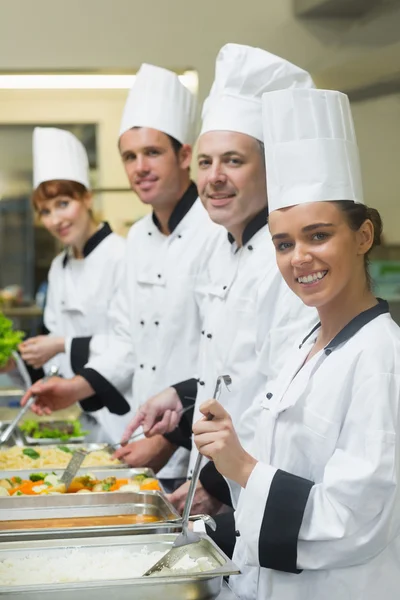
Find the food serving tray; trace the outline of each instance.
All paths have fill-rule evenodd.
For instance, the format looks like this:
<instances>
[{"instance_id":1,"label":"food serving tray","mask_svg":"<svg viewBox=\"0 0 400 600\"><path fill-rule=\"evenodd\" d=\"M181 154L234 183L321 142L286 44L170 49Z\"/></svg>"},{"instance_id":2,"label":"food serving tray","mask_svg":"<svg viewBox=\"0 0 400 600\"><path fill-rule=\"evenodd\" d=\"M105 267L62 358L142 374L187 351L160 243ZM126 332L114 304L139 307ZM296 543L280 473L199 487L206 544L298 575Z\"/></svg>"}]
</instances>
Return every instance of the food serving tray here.
<instances>
[{"instance_id":1,"label":"food serving tray","mask_svg":"<svg viewBox=\"0 0 400 600\"><path fill-rule=\"evenodd\" d=\"M53 437L37 437L27 434L23 429L23 425L19 425L18 429L20 437L21 437L26 445L34 445L43 446L68 443L69 444L82 443L89 434L90 436L90 430L82 430L82 426L80 423L81 431L81 435L77 435L73 436L73 432L75 423L79 423L79 419L66 419L62 420L53 419L53 420L29 421L30 425L33 424L39 428L44 428L53 431ZM70 433L66 433L66 437L54 437L54 429L62 430L66 428L70 428Z\"/></svg>"},{"instance_id":2,"label":"food serving tray","mask_svg":"<svg viewBox=\"0 0 400 600\"><path fill-rule=\"evenodd\" d=\"M80 477L88 474L93 475L95 479L102 480L112 476L118 479L130 479L140 475L144 475L149 478L157 479L153 470L149 468L139 468L127 467L125 464L125 468L118 467L116 468L109 467L80 469L75 477ZM44 473L48 474L52 473L61 478L64 472L63 469L46 468L42 469L10 470L0 470L0 481L3 479L10 479L16 476L28 480L32 474L37 474ZM166 493L162 484L158 479L158 484L162 492ZM7 497L0 495L0 506L3 499ZM116 492L105 492L95 492L98 493L117 493ZM16 499L22 498L17 496L12 496ZM150 490L143 490L146 491L150 493Z\"/></svg>"},{"instance_id":3,"label":"food serving tray","mask_svg":"<svg viewBox=\"0 0 400 600\"><path fill-rule=\"evenodd\" d=\"M15 445L19 446L23 446L24 444L23 440L20 434L20 432L18 428L17 427L11 435L9 439L3 446L4 447L9 447ZM2 434L11 422L12 421L0 421L0 434ZM2 447L1 445L0 448Z\"/></svg>"},{"instance_id":4,"label":"food serving tray","mask_svg":"<svg viewBox=\"0 0 400 600\"><path fill-rule=\"evenodd\" d=\"M83 476L89 473L99 480L109 477L126 478L132 478L138 475L145 475L150 478L157 478L153 470L147 467L139 468L128 467L125 465L113 465L115 466L103 467L93 467L81 468L78 472L75 477ZM58 476L62 476L64 469L54 468L43 468L41 469L7 470L0 470L0 479L9 479L16 475L22 479L29 479L30 474L43 473L53 473ZM0 501L4 498L1 496Z\"/></svg>"},{"instance_id":5,"label":"food serving tray","mask_svg":"<svg viewBox=\"0 0 400 600\"><path fill-rule=\"evenodd\" d=\"M0 504L0 542L15 540L45 539L82 537L80 536L122 535L143 533L170 532L180 530L182 518L161 492L120 492L115 493L65 494L49 496L39 496L5 497ZM155 517L157 521L132 523L134 515Z\"/></svg>"},{"instance_id":6,"label":"food serving tray","mask_svg":"<svg viewBox=\"0 0 400 600\"><path fill-rule=\"evenodd\" d=\"M92 451L97 451L101 450L111 455L115 452L112 446L106 443L91 443L75 444L63 443L61 444L51 444L43 446L34 446L30 445L26 447L31 450L35 450L39 453L43 451L59 448L61 446L70 450L71 454L78 449L82 449ZM81 470L86 472L91 471L94 469L115 469L126 468L126 464L120 462L119 464L91 466L87 467L81 467ZM44 470L52 470L61 469L64 467L54 467L50 465L46 465L38 468L29 468L29 472L41 472ZM2 476L4 472L17 471L19 475L19 471L28 471L25 464L22 468L14 467L11 469L0 469L0 478L4 478ZM14 444L23 451L23 443ZM4 447L4 451L10 448ZM0 451L2 448L0 445Z\"/></svg>"},{"instance_id":7,"label":"food serving tray","mask_svg":"<svg viewBox=\"0 0 400 600\"><path fill-rule=\"evenodd\" d=\"M213 600L220 594L224 576L240 573L237 568L207 535L200 534L201 540L200 544L192 545L188 551L191 558L207 557L216 568L210 572L165 575L153 577L137 577L129 579L119 579L84 582L41 584L30 585L28 580L25 585L5 586L0 581L0 599L42 600L55 597L59 600L76 600L82 598L86 600L131 600L135 598L142 600ZM165 534L139 535L128 538L123 537L81 538L74 540L45 540L26 542L13 542L5 543L0 546L0 561L8 559L29 557L33 555L40 558L45 570L47 557L64 556L67 549L76 548L91 552L95 561L97 553L113 547L138 553L145 548L149 551L169 550L177 534Z\"/></svg>"}]
</instances>

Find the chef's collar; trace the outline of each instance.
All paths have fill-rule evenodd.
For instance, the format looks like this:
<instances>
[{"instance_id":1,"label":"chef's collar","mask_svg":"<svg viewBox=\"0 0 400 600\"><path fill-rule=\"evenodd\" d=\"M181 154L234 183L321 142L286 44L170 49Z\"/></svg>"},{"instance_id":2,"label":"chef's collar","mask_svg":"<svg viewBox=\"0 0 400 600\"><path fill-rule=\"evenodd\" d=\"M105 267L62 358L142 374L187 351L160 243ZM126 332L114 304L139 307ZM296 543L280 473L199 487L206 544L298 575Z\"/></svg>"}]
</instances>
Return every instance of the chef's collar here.
<instances>
[{"instance_id":1,"label":"chef's collar","mask_svg":"<svg viewBox=\"0 0 400 600\"><path fill-rule=\"evenodd\" d=\"M257 232L263 228L268 222L268 212L267 208L263 208L260 212L256 214L253 218L246 226L243 232L242 237L242 246L245 246ZM235 243L236 240L230 232L228 232L228 239L231 244Z\"/></svg>"},{"instance_id":2,"label":"chef's collar","mask_svg":"<svg viewBox=\"0 0 400 600\"><path fill-rule=\"evenodd\" d=\"M333 350L341 344L348 341L351 338L364 326L379 316L390 312L388 302L377 297L378 304L367 310L362 312L350 321L331 341L324 349L325 354L327 355L331 354ZM319 322L304 339L299 347L300 349L304 344L321 325Z\"/></svg>"},{"instance_id":3,"label":"chef's collar","mask_svg":"<svg viewBox=\"0 0 400 600\"><path fill-rule=\"evenodd\" d=\"M107 222L104 222L100 228L88 239L84 246L83 251L83 257L85 258L106 238L113 232L110 226ZM68 263L70 256L70 252L68 248L64 255L63 264L64 269Z\"/></svg>"},{"instance_id":4,"label":"chef's collar","mask_svg":"<svg viewBox=\"0 0 400 600\"><path fill-rule=\"evenodd\" d=\"M194 204L198 197L198 193L197 188L194 182L191 182L188 188L182 197L178 202L173 211L169 219L168 224L168 228L170 233L172 233L190 210ZM159 220L153 211L152 216L153 222L160 231L162 230Z\"/></svg>"}]
</instances>

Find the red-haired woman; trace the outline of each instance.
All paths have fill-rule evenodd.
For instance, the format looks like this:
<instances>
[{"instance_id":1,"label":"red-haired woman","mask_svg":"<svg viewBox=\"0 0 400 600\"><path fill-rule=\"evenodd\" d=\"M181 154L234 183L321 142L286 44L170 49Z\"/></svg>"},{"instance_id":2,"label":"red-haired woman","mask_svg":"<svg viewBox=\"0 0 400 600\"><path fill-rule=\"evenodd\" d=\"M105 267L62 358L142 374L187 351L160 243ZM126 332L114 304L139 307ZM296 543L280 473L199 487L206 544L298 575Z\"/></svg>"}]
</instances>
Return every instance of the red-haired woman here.
<instances>
[{"instance_id":1,"label":"red-haired woman","mask_svg":"<svg viewBox=\"0 0 400 600\"><path fill-rule=\"evenodd\" d=\"M74 135L67 131L54 128L35 128L33 140L34 166L34 188L32 202L42 224L65 248L52 262L48 278L48 291L43 323L48 333L24 341L19 348L24 360L34 368L47 367L51 364L58 364L61 375L69 379L88 363L90 353L100 351L105 347L110 330L110 304L119 286L124 262L125 242L123 238L113 233L108 223L97 223L92 210L93 197L90 190L88 158L84 147ZM125 420L119 416L115 417L105 407L94 414L107 430L110 438L118 440L123 431ZM81 404L84 409L91 410L96 406L94 400L88 399Z\"/></svg>"}]
</instances>

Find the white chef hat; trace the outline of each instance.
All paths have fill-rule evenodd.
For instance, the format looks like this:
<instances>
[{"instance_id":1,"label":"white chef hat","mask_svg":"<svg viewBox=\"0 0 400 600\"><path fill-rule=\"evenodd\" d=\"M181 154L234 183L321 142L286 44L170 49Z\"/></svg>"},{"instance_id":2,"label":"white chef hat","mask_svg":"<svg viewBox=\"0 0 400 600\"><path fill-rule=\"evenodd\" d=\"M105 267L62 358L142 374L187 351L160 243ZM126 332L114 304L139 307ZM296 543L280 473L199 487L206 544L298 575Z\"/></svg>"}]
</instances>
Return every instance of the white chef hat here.
<instances>
[{"instance_id":1,"label":"white chef hat","mask_svg":"<svg viewBox=\"0 0 400 600\"><path fill-rule=\"evenodd\" d=\"M263 119L269 211L304 203L323 201L346 200L363 203L363 195L359 154L349 100L345 94L335 91L308 89L292 89L263 94Z\"/></svg>"},{"instance_id":2,"label":"white chef hat","mask_svg":"<svg viewBox=\"0 0 400 600\"><path fill-rule=\"evenodd\" d=\"M261 97L264 92L297 87L306 88L315 87L311 76L305 71L289 62L262 49L236 44L229 43L222 47L216 60L215 78L210 93L203 106L202 117L203 121L200 135L210 131L223 130L232 131L246 134L263 141Z\"/></svg>"},{"instance_id":3,"label":"white chef hat","mask_svg":"<svg viewBox=\"0 0 400 600\"><path fill-rule=\"evenodd\" d=\"M177 74L163 68L143 63L137 75L130 91L125 105L120 128L120 136L133 127L146 127L158 130L171 136L183 144L193 142L193 138L196 103L194 95L181 83Z\"/></svg>"},{"instance_id":4,"label":"white chef hat","mask_svg":"<svg viewBox=\"0 0 400 600\"><path fill-rule=\"evenodd\" d=\"M71 132L55 128L47 127L35 127L33 134L33 186L35 190L43 182L55 180L65 180L77 182L90 189L89 174L89 163L87 154L84 146Z\"/></svg>"}]
</instances>

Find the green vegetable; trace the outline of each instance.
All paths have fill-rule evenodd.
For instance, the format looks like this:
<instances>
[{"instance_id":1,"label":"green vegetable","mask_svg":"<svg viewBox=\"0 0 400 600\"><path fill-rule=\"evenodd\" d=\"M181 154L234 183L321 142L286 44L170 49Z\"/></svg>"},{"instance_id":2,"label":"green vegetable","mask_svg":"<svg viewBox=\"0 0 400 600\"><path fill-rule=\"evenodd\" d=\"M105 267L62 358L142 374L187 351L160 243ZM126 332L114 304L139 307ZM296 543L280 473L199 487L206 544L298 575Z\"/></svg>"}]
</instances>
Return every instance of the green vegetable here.
<instances>
[{"instance_id":1,"label":"green vegetable","mask_svg":"<svg viewBox=\"0 0 400 600\"><path fill-rule=\"evenodd\" d=\"M35 459L40 458L40 454L32 448L26 448L23 450L23 454L33 459Z\"/></svg>"},{"instance_id":2,"label":"green vegetable","mask_svg":"<svg viewBox=\"0 0 400 600\"><path fill-rule=\"evenodd\" d=\"M46 476L46 474L44 473L31 473L29 479L33 482L35 482L43 480Z\"/></svg>"},{"instance_id":3,"label":"green vegetable","mask_svg":"<svg viewBox=\"0 0 400 600\"><path fill-rule=\"evenodd\" d=\"M59 439L63 441L67 441L72 438L83 437L89 432L82 429L81 423L77 420L57 423L48 423L31 420L26 420L19 428L27 435L36 439Z\"/></svg>"},{"instance_id":4,"label":"green vegetable","mask_svg":"<svg viewBox=\"0 0 400 600\"><path fill-rule=\"evenodd\" d=\"M135 476L134 476L133 480L140 483L147 479L149 477L145 474L139 474Z\"/></svg>"},{"instance_id":5,"label":"green vegetable","mask_svg":"<svg viewBox=\"0 0 400 600\"><path fill-rule=\"evenodd\" d=\"M105 491L109 491L111 488L111 484L109 483L103 483L102 488Z\"/></svg>"},{"instance_id":6,"label":"green vegetable","mask_svg":"<svg viewBox=\"0 0 400 600\"><path fill-rule=\"evenodd\" d=\"M12 355L12 352L16 350L18 346L22 341L24 337L24 333L20 331L13 330L13 326L12 322L8 319L0 311L0 367L5 366Z\"/></svg>"},{"instance_id":7,"label":"green vegetable","mask_svg":"<svg viewBox=\"0 0 400 600\"><path fill-rule=\"evenodd\" d=\"M56 447L59 447L57 448L63 451L64 452L72 454L73 453L68 447L64 446L60 446L62 445Z\"/></svg>"},{"instance_id":8,"label":"green vegetable","mask_svg":"<svg viewBox=\"0 0 400 600\"><path fill-rule=\"evenodd\" d=\"M18 496L22 496L23 495L22 492L18 491L17 491L15 495Z\"/></svg>"},{"instance_id":9,"label":"green vegetable","mask_svg":"<svg viewBox=\"0 0 400 600\"><path fill-rule=\"evenodd\" d=\"M20 477L16 476L15 475L14 480L17 484L21 484L22 483L22 479Z\"/></svg>"},{"instance_id":10,"label":"green vegetable","mask_svg":"<svg viewBox=\"0 0 400 600\"><path fill-rule=\"evenodd\" d=\"M12 480L7 478L6 480L12 487L13 485L13 481Z\"/></svg>"}]
</instances>

